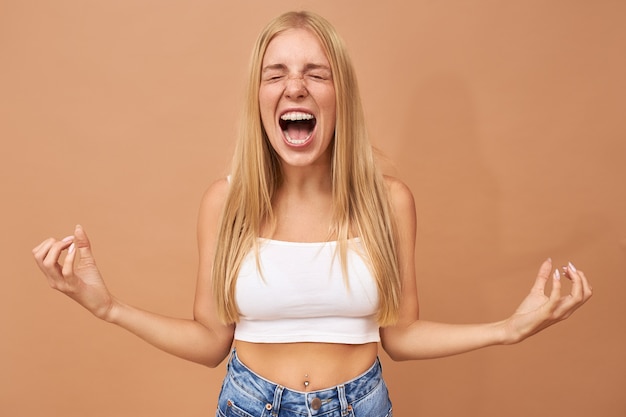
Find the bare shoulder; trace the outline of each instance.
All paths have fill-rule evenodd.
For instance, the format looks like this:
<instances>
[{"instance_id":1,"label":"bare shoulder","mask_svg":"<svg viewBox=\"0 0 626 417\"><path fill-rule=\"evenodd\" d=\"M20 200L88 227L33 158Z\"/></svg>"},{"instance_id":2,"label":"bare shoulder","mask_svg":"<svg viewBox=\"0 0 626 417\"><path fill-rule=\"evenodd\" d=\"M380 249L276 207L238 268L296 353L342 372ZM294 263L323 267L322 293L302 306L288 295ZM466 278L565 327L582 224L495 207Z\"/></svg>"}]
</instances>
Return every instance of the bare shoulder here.
<instances>
[{"instance_id":1,"label":"bare shoulder","mask_svg":"<svg viewBox=\"0 0 626 417\"><path fill-rule=\"evenodd\" d=\"M417 219L416 208L413 194L407 185L399 179L385 175L385 182L392 212L399 235L402 241L409 242L413 245L415 239L417 223Z\"/></svg>"},{"instance_id":2,"label":"bare shoulder","mask_svg":"<svg viewBox=\"0 0 626 417\"><path fill-rule=\"evenodd\" d=\"M227 178L221 178L210 185L204 193L200 204L199 217L199 231L210 231L215 230L229 191L230 186Z\"/></svg>"},{"instance_id":3,"label":"bare shoulder","mask_svg":"<svg viewBox=\"0 0 626 417\"><path fill-rule=\"evenodd\" d=\"M415 215L415 203L413 194L407 185L397 178L389 176L384 177L391 206L397 215L405 215L410 214Z\"/></svg>"},{"instance_id":4,"label":"bare shoulder","mask_svg":"<svg viewBox=\"0 0 626 417\"><path fill-rule=\"evenodd\" d=\"M201 205L202 210L216 210L220 211L225 203L229 190L230 185L227 178L221 178L211 183L202 196Z\"/></svg>"}]
</instances>

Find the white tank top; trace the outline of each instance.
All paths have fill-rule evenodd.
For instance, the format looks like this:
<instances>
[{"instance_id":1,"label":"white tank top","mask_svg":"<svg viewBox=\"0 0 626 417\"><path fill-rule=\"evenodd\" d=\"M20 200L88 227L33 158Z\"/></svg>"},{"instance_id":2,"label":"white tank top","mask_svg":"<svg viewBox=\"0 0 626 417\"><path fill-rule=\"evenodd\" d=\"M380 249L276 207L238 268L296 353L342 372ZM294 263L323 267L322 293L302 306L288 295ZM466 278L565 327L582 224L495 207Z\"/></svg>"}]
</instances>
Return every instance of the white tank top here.
<instances>
[{"instance_id":1,"label":"white tank top","mask_svg":"<svg viewBox=\"0 0 626 417\"><path fill-rule=\"evenodd\" d=\"M316 342L327 343L360 344L380 341L379 330L375 317L378 309L378 294L376 284L367 264L362 257L362 245L359 239L353 239L348 242L347 268L348 280L344 280L336 242L306 243L260 239L259 259L261 274L257 269L256 257L253 250L242 263L236 286L236 300L241 319L236 326L234 336L236 340L260 343Z\"/></svg>"}]
</instances>

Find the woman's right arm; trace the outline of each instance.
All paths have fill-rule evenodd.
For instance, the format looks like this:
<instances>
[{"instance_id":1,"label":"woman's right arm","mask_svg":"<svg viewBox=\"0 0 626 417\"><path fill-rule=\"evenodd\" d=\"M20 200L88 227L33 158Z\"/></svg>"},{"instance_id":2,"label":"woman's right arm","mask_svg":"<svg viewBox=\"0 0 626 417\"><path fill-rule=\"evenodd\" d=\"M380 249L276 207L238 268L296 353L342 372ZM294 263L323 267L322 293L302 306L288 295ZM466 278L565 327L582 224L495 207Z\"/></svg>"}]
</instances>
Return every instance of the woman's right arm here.
<instances>
[{"instance_id":1,"label":"woman's right arm","mask_svg":"<svg viewBox=\"0 0 626 417\"><path fill-rule=\"evenodd\" d=\"M217 317L211 287L211 267L217 240L217 230L220 213L228 191L228 182L224 179L213 184L204 195L200 209L198 224L199 265L193 319L173 318L150 312L131 306L112 296L101 277L92 254L89 240L81 226L77 226L73 235L61 240L48 239L33 249L36 262L47 278L51 287L64 293L79 303L97 317L120 326L160 349L176 356L212 367L217 366L229 353L232 344L234 325L224 326ZM61 259L64 251L68 251L65 258Z\"/></svg>"}]
</instances>

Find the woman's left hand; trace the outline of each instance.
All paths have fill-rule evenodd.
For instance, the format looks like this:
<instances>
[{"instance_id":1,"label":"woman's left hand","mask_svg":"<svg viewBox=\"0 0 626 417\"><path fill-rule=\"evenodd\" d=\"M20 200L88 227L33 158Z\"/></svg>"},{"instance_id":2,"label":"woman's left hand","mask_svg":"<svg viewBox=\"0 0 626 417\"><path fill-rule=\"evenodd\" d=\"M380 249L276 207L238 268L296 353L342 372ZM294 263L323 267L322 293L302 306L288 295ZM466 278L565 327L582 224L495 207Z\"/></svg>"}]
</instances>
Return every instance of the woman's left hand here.
<instances>
[{"instance_id":1,"label":"woman's left hand","mask_svg":"<svg viewBox=\"0 0 626 417\"><path fill-rule=\"evenodd\" d=\"M512 316L505 321L505 339L507 343L517 343L538 332L558 322L567 318L590 298L592 294L592 290L583 272L576 269L570 262L561 273L558 269L552 271L552 262L549 258L541 265L535 282L530 292ZM570 294L561 295L561 280L564 276L572 281ZM552 287L546 295L546 285L551 278Z\"/></svg>"}]
</instances>

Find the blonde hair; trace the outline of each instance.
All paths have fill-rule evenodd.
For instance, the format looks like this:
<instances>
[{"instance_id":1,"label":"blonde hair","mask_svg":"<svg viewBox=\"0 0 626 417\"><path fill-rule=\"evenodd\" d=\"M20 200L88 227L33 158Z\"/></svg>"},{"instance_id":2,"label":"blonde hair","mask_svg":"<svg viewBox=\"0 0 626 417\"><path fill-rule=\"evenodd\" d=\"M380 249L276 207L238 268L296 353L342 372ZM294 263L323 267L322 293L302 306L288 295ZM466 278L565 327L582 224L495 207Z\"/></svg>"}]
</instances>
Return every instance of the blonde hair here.
<instances>
[{"instance_id":1,"label":"blonde hair","mask_svg":"<svg viewBox=\"0 0 626 417\"><path fill-rule=\"evenodd\" d=\"M214 291L219 317L225 324L238 322L239 314L235 300L236 281L242 260L253 249L258 250L258 240L263 222L275 224L271 201L275 192L282 182L282 176L279 159L269 142L260 118L259 93L262 61L268 45L275 36L288 29L299 28L307 29L317 36L329 60L336 94L336 121L331 168L333 201L334 206L332 234L338 241L338 249L345 276L348 241L351 231L358 233L377 284L379 299L377 322L382 326L394 323L398 316L400 281L395 241L396 233L383 177L376 166L372 148L367 138L362 107L355 73L344 44L330 23L321 17L309 12L288 12L274 19L262 31L255 45L250 66L247 96L233 161L230 189L222 215L212 274Z\"/></svg>"}]
</instances>

